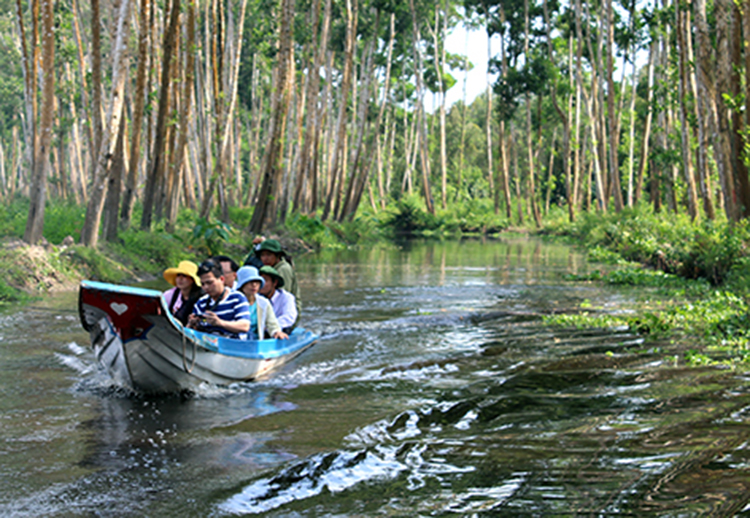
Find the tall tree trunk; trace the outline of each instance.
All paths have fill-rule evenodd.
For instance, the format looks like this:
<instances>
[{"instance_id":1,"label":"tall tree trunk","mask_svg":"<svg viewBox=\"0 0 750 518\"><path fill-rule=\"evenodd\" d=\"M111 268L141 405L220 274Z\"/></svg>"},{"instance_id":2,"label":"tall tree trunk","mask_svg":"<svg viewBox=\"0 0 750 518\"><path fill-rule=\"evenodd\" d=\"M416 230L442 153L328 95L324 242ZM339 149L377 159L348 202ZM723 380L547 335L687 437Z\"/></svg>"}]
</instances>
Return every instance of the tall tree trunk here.
<instances>
[{"instance_id":1,"label":"tall tree trunk","mask_svg":"<svg viewBox=\"0 0 750 518\"><path fill-rule=\"evenodd\" d=\"M240 20L238 34L233 42L231 36L225 28L223 10L219 8L214 10L214 15L216 30L214 41L213 82L215 117L215 132L218 137L216 155L216 166L202 203L201 216L207 218L210 212L214 190L218 190L219 203L221 208L222 221L229 223L229 218L226 191L231 149L230 145L232 141L231 137L232 123L237 100L237 79L240 62L244 24L247 0L243 0L240 9ZM218 7L224 5L219 3Z\"/></svg>"},{"instance_id":2,"label":"tall tree trunk","mask_svg":"<svg viewBox=\"0 0 750 518\"><path fill-rule=\"evenodd\" d=\"M647 68L646 117L642 137L642 141L636 185L634 195L634 203L637 204L641 196L642 189L646 168L648 162L650 138L653 115L653 104L654 66L657 60L658 46L655 37L651 42Z\"/></svg>"},{"instance_id":3,"label":"tall tree trunk","mask_svg":"<svg viewBox=\"0 0 750 518\"><path fill-rule=\"evenodd\" d=\"M732 150L732 157L739 186L741 217L746 218L750 217L750 178L748 168L746 164L745 139L745 127L740 106L730 110L732 126L731 134ZM750 51L747 47L748 37L742 35L742 17L737 2L731 2L729 8L731 19L729 42L730 42L730 64L729 73L730 89L726 92L734 99L740 99L742 93L740 72L743 66L742 53L742 47L745 46L745 52ZM743 8L750 9L746 2Z\"/></svg>"},{"instance_id":4,"label":"tall tree trunk","mask_svg":"<svg viewBox=\"0 0 750 518\"><path fill-rule=\"evenodd\" d=\"M186 149L189 132L189 120L191 112L192 100L192 93L194 86L195 61L193 49L196 41L195 30L196 19L195 14L195 4L191 1L187 7L186 34L184 57L184 68L183 85L180 103L178 140L175 149L174 157L170 165L171 187L167 200L167 206L166 229L173 230L177 217L179 202L179 196L184 161L186 154Z\"/></svg>"},{"instance_id":5,"label":"tall tree trunk","mask_svg":"<svg viewBox=\"0 0 750 518\"><path fill-rule=\"evenodd\" d=\"M123 173L126 167L124 150L127 130L126 119L124 116L120 118L120 126L118 130L111 166L111 170L108 176L108 185L106 189L106 199L103 214L104 223L103 228L103 237L105 241L114 242L117 240L118 221L118 210L120 203Z\"/></svg>"},{"instance_id":6,"label":"tall tree trunk","mask_svg":"<svg viewBox=\"0 0 750 518\"><path fill-rule=\"evenodd\" d=\"M702 200L706 217L711 221L716 217L713 203L709 162L709 140L705 118L705 99L701 99L698 90L699 74L697 60L697 55L693 51L691 12L687 8L684 13L686 24L685 37L688 63L693 63L692 71L688 73L690 94L693 100L692 107L692 113L695 118L694 128L697 138L697 145L695 151L696 175L699 195ZM692 0L687 6L692 8Z\"/></svg>"},{"instance_id":7,"label":"tall tree trunk","mask_svg":"<svg viewBox=\"0 0 750 518\"><path fill-rule=\"evenodd\" d=\"M305 125L300 156L299 168L293 201L294 208L301 213L311 209L303 204L304 192L310 181L310 171L312 163L312 154L319 151L313 148L314 136L318 123L318 107L320 92L320 72L323 62L327 45L327 38L330 21L331 0L327 0L324 13L319 44L317 38L320 13L321 0L314 0L312 11L312 38L308 45L308 52L313 54L312 65L308 67L308 73L306 101L306 106L304 110Z\"/></svg>"},{"instance_id":8,"label":"tall tree trunk","mask_svg":"<svg viewBox=\"0 0 750 518\"><path fill-rule=\"evenodd\" d=\"M369 170L374 154L369 143L367 152L365 154L365 143L371 127L368 123L368 116L375 65L373 54L379 28L380 12L376 16L373 38L365 46L363 64L363 72L364 78L360 81L362 85L358 112L359 126L356 145L354 149L354 157L352 161L350 178L341 208L336 210L337 221L341 221L353 215L362 193L369 174ZM363 166L363 154L369 157ZM379 120L374 127L379 132ZM380 110L378 115L382 117ZM373 137L372 142L376 142Z\"/></svg>"},{"instance_id":9,"label":"tall tree trunk","mask_svg":"<svg viewBox=\"0 0 750 518\"><path fill-rule=\"evenodd\" d=\"M101 148L98 153L98 158L81 236L81 240L84 245L92 247L97 247L101 216L106 195L107 183L115 146L117 141L116 136L120 128L120 119L123 114L127 65L127 49L130 9L130 0L122 0L117 18L117 36L114 43L113 56L112 90L106 120L107 131L102 134Z\"/></svg>"},{"instance_id":10,"label":"tall tree trunk","mask_svg":"<svg viewBox=\"0 0 750 518\"><path fill-rule=\"evenodd\" d=\"M180 6L180 0L170 0L169 21L164 37L161 71L160 93L153 147L151 153L144 192L143 211L140 226L142 230L149 230L151 226L157 190L162 182L163 158L167 134L167 118L171 95L171 65L179 22Z\"/></svg>"},{"instance_id":11,"label":"tall tree trunk","mask_svg":"<svg viewBox=\"0 0 750 518\"><path fill-rule=\"evenodd\" d=\"M499 211L498 198L495 193L496 189L494 182L493 157L492 134L491 121L492 123L493 96L490 72L490 65L489 60L492 60L491 43L490 17L486 1L484 3L484 9L487 18L486 22L487 48L487 52L488 60L486 76L486 90L487 106L485 118L485 131L488 181L490 194L494 201L494 210L496 215Z\"/></svg>"},{"instance_id":12,"label":"tall tree trunk","mask_svg":"<svg viewBox=\"0 0 750 518\"><path fill-rule=\"evenodd\" d=\"M523 211L522 180L518 165L518 147L516 144L513 124L511 120L511 125L509 133L509 140L508 144L512 158L513 172L516 194L517 212L518 224L523 226L524 220Z\"/></svg>"},{"instance_id":13,"label":"tall tree trunk","mask_svg":"<svg viewBox=\"0 0 750 518\"><path fill-rule=\"evenodd\" d=\"M569 217L570 221L574 221L575 215L573 196L573 192L570 175L570 126L569 115L561 109L557 97L557 78L555 77L552 86L551 98L555 109L563 124L563 148L562 152L565 187L566 191L566 202L568 206ZM548 59L553 63L553 50L551 34L552 26L549 13L548 2L544 0L543 7L546 28L546 32ZM570 63L572 66L572 42L569 54L571 56Z\"/></svg>"},{"instance_id":14,"label":"tall tree trunk","mask_svg":"<svg viewBox=\"0 0 750 518\"><path fill-rule=\"evenodd\" d=\"M505 200L506 212L506 217L510 222L512 215L512 207L510 177L510 168L507 150L508 144L506 134L506 122L502 117L499 123L499 129L498 136L499 140L500 168L501 179L503 186L503 192ZM501 34L500 46L501 68L502 66L501 78L505 78L508 70L507 64L506 45L505 39ZM501 6L499 12L501 22L504 26L506 17L504 8ZM497 189L494 196L497 200Z\"/></svg>"},{"instance_id":15,"label":"tall tree trunk","mask_svg":"<svg viewBox=\"0 0 750 518\"><path fill-rule=\"evenodd\" d=\"M415 115L417 119L418 131L418 144L421 165L423 193L427 210L431 215L435 213L430 184L430 164L428 150L428 138L427 123L425 115L424 102L424 84L423 59L419 45L421 38L416 12L414 4L414 0L409 0L412 22L413 33L412 36L412 45L416 67L416 79L417 105Z\"/></svg>"},{"instance_id":16,"label":"tall tree trunk","mask_svg":"<svg viewBox=\"0 0 750 518\"><path fill-rule=\"evenodd\" d=\"M393 48L395 40L395 16L392 12L390 19L390 35L386 60L385 81L383 97L380 103L378 114L373 125L376 132L375 138L372 139L367 151L365 155L367 162L365 169L359 179L352 203L348 210L348 218L352 219L355 215L363 194L365 185L368 184L369 174L373 163L376 159L380 161L380 146L379 141L380 129L387 104L390 94L390 86L391 68ZM372 77L374 71L370 70L370 77ZM381 165L378 163L378 171Z\"/></svg>"},{"instance_id":17,"label":"tall tree trunk","mask_svg":"<svg viewBox=\"0 0 750 518\"><path fill-rule=\"evenodd\" d=\"M42 26L42 103L38 131L39 145L35 147L36 155L33 162L33 170L30 187L30 207L23 241L32 244L38 243L43 237L44 216L46 197L47 179L49 164L49 155L55 111L55 102L54 87L55 83L54 66L55 47L54 28L54 0L42 0L41 10Z\"/></svg>"},{"instance_id":18,"label":"tall tree trunk","mask_svg":"<svg viewBox=\"0 0 750 518\"><path fill-rule=\"evenodd\" d=\"M467 31L466 42L466 46L464 62L464 75L462 89L462 98L460 122L460 129L459 160L457 174L457 179L454 200L458 200L461 191L465 153L466 129L467 97L467 83L469 74L468 45L468 33Z\"/></svg>"},{"instance_id":19,"label":"tall tree trunk","mask_svg":"<svg viewBox=\"0 0 750 518\"><path fill-rule=\"evenodd\" d=\"M716 49L717 61L715 69L717 70L717 87L714 92L714 102L716 107L718 136L714 146L714 153L717 162L725 165L725 176L722 180L722 187L724 191L725 210L730 221L736 221L740 219L744 212L741 199L740 183L732 146L732 139L730 123L730 116L727 111L723 95L731 91L732 62L731 57L732 35L731 28L732 8L733 2L729 0L718 0L714 3L716 24ZM703 74L708 74L713 68L702 62L701 66ZM696 0L696 4L702 4L704 0Z\"/></svg>"},{"instance_id":20,"label":"tall tree trunk","mask_svg":"<svg viewBox=\"0 0 750 518\"><path fill-rule=\"evenodd\" d=\"M91 164L93 169L97 169L98 155L100 149L103 129L102 124L102 71L101 56L102 58L101 34L100 0L91 0L91 25L92 39L91 58L92 100L91 112L93 132L93 139L91 151ZM93 170L90 176L94 176Z\"/></svg>"},{"instance_id":21,"label":"tall tree trunk","mask_svg":"<svg viewBox=\"0 0 750 518\"><path fill-rule=\"evenodd\" d=\"M438 24L437 17L439 10L436 6L436 26L433 34L434 56L435 62L438 67L438 94L440 98L440 110L439 114L440 124L440 159L441 181L441 203L444 211L447 207L447 155L446 132L446 100L444 78L446 63L446 48L445 41L447 34L448 4L448 0L445 0L443 6L443 14L441 28L439 32L437 26ZM441 35L438 39L438 31ZM439 46L442 41L442 47Z\"/></svg>"},{"instance_id":22,"label":"tall tree trunk","mask_svg":"<svg viewBox=\"0 0 750 518\"><path fill-rule=\"evenodd\" d=\"M688 208L691 219L695 220L699 216L697 198L697 191L692 159L692 145L690 137L690 130L688 116L689 111L687 106L689 93L687 64L688 60L685 33L688 30L683 10L679 4L675 6L675 29L677 37L678 47L679 73L680 115L681 145L683 170L688 190Z\"/></svg>"},{"instance_id":23,"label":"tall tree trunk","mask_svg":"<svg viewBox=\"0 0 750 518\"><path fill-rule=\"evenodd\" d=\"M358 0L346 0L346 33L344 63L344 69L340 87L341 95L338 117L336 127L336 134L333 152L333 164L330 170L330 179L322 219L326 220L332 212L334 201L340 188L340 184L343 180L343 170L346 159L345 152L347 108L352 83L353 61L355 46L357 19Z\"/></svg>"},{"instance_id":24,"label":"tall tree trunk","mask_svg":"<svg viewBox=\"0 0 750 518\"><path fill-rule=\"evenodd\" d=\"M149 38L149 28L148 24L149 14L152 8L151 0L140 0L138 39L138 61L134 96L133 119L131 128L130 151L122 204L120 216L120 228L125 230L130 227L137 186L138 174L138 166L141 154L141 136L144 118L146 95L146 79L150 61L148 50Z\"/></svg>"},{"instance_id":25,"label":"tall tree trunk","mask_svg":"<svg viewBox=\"0 0 750 518\"><path fill-rule=\"evenodd\" d=\"M537 228L540 228L542 223L540 213L536 201L535 168L532 138L533 133L531 117L531 99L528 93L526 95L526 138L527 158L528 162L529 200L532 213ZM524 0L525 22L524 55L530 57L530 28L529 5L529 0Z\"/></svg>"},{"instance_id":26,"label":"tall tree trunk","mask_svg":"<svg viewBox=\"0 0 750 518\"><path fill-rule=\"evenodd\" d=\"M34 172L34 160L38 153L39 140L37 136L37 94L36 89L37 65L35 45L37 41L34 37L28 43L25 28L23 11L21 0L16 0L16 20L21 48L22 69L24 78L24 109L25 123L23 127L24 131L25 151L30 169ZM14 191L15 187L16 169L14 166L12 175L13 181L9 191ZM14 126L14 137L18 137ZM27 48L30 42L32 49Z\"/></svg>"},{"instance_id":27,"label":"tall tree trunk","mask_svg":"<svg viewBox=\"0 0 750 518\"><path fill-rule=\"evenodd\" d=\"M283 174L283 138L285 134L287 116L291 98L291 88L293 77L291 77L293 53L292 26L294 15L294 0L282 0L280 6L279 48L276 78L276 84L272 106L272 123L269 141L264 159L264 166L262 175L263 181L256 206L249 227L250 233L261 233L264 228L274 226L277 220L278 194L281 190L281 181Z\"/></svg>"},{"instance_id":28,"label":"tall tree trunk","mask_svg":"<svg viewBox=\"0 0 750 518\"><path fill-rule=\"evenodd\" d=\"M615 205L615 210L619 212L623 207L623 202L620 178L618 158L618 133L617 114L615 108L615 102L616 90L614 84L613 72L614 52L614 25L613 4L614 0L606 0L607 34L607 83L608 87L607 98L607 104L609 127L609 163L611 182Z\"/></svg>"}]
</instances>

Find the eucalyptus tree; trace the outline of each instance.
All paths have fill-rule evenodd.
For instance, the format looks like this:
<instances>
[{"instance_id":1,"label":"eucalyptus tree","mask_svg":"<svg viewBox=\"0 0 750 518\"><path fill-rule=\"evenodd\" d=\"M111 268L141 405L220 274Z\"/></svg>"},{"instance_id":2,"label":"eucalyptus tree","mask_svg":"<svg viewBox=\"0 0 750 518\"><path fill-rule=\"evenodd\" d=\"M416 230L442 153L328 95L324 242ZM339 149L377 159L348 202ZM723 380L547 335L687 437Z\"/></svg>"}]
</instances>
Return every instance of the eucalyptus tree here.
<instances>
[{"instance_id":1,"label":"eucalyptus tree","mask_svg":"<svg viewBox=\"0 0 750 518\"><path fill-rule=\"evenodd\" d=\"M130 9L130 0L121 0L117 17L116 39L113 46L112 75L112 84L106 119L106 131L103 132L95 166L92 185L87 206L85 219L81 235L82 244L93 247L97 246L102 213L106 195L108 177L117 144L117 135L121 128L121 120L123 114L127 68L127 44L129 33Z\"/></svg>"},{"instance_id":2,"label":"eucalyptus tree","mask_svg":"<svg viewBox=\"0 0 750 518\"><path fill-rule=\"evenodd\" d=\"M293 56L292 26L294 19L294 4L292 0L281 0L279 7L278 57L276 66L274 96L272 102L272 120L270 134L261 174L262 183L253 215L248 229L252 232L257 233L276 224L278 216L279 195L281 191L282 167L282 149L287 117L291 95L293 77L291 73Z\"/></svg>"},{"instance_id":3,"label":"eucalyptus tree","mask_svg":"<svg viewBox=\"0 0 750 518\"><path fill-rule=\"evenodd\" d=\"M45 0L33 3L30 15L32 28L31 37L27 40L26 31L24 27L24 14L21 1L17 0L16 7L16 15L22 47L22 60L25 82L26 121L28 128L26 139L31 158L31 176L29 186L30 205L24 237L25 242L36 243L42 239L44 220L45 204L47 197L47 179L49 168L49 156L55 110L55 69L54 65L55 51L54 17L53 0ZM37 107L37 73L41 79L41 106ZM41 24L41 42L38 38L39 21Z\"/></svg>"}]
</instances>

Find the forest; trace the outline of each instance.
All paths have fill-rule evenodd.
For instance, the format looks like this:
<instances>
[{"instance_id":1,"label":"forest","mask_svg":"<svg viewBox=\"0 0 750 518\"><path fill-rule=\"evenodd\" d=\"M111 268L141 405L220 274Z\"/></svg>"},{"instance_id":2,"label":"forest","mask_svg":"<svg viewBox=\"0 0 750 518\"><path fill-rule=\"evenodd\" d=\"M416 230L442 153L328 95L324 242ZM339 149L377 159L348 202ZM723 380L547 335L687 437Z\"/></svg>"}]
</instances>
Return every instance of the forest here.
<instances>
[{"instance_id":1,"label":"forest","mask_svg":"<svg viewBox=\"0 0 750 518\"><path fill-rule=\"evenodd\" d=\"M733 223L746 218L750 200L747 163L750 86L750 2L722 0L652 1L428 0L137 0L3 0L3 65L0 69L0 196L7 201L21 197L29 201L23 240L34 244L42 238L46 206L55 199L86 207L79 242L92 247L128 228L174 227L180 210L189 208L202 218L229 222L231 208L244 207L253 212L246 230L256 233L282 226L291 214L305 215L323 222L351 220L364 211L378 213L405 200L426 213L484 212L506 225L541 226L546 213L558 206L573 222L581 212L619 212L627 207L648 204L657 212L688 214L693 221L721 219ZM447 52L445 39L457 25L482 30L491 57L485 95L446 106L446 91L466 88L465 71L473 66L465 54Z\"/></svg>"}]
</instances>

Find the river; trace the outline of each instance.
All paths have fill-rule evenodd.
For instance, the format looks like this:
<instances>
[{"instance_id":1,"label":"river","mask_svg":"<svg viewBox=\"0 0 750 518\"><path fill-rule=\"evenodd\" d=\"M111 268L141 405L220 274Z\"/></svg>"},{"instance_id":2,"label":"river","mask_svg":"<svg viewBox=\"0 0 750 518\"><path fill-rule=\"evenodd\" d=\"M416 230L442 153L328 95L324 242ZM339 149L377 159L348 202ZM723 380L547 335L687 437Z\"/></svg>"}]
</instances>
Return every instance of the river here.
<instances>
[{"instance_id":1,"label":"river","mask_svg":"<svg viewBox=\"0 0 750 518\"><path fill-rule=\"evenodd\" d=\"M485 241L415 242L400 246L331 251L295 258L303 299L303 325L322 335L318 344L266 380L228 387L207 387L194 395L152 399L138 398L114 387L95 362L77 315L75 293L56 294L25 308L0 313L0 516L152 516L167 517L253 515L286 517L623 515L644 516L730 516L746 513L750 495L750 402L747 377L727 370L689 367L664 344L647 342L623 329L578 330L548 326L542 319L547 314L590 306L605 311L628 311L648 297L648 292L566 280L596 268L570 247L524 238Z\"/></svg>"}]
</instances>

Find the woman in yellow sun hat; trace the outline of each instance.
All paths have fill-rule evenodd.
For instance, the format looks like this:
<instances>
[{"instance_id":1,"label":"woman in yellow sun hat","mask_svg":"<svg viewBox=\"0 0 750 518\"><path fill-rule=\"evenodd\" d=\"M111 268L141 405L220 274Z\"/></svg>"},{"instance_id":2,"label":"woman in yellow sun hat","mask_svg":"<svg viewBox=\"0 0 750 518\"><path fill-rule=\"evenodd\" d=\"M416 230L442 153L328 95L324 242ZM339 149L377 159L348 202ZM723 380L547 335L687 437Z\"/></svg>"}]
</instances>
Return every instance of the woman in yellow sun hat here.
<instances>
[{"instance_id":1,"label":"woman in yellow sun hat","mask_svg":"<svg viewBox=\"0 0 750 518\"><path fill-rule=\"evenodd\" d=\"M164 292L163 296L167 302L170 312L180 321L185 325L189 316L192 312L194 304L203 293L203 291L200 286L200 280L197 274L198 267L193 261L181 261L176 268L169 268L164 271L163 275L164 279L175 287Z\"/></svg>"}]
</instances>

